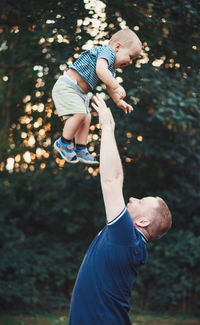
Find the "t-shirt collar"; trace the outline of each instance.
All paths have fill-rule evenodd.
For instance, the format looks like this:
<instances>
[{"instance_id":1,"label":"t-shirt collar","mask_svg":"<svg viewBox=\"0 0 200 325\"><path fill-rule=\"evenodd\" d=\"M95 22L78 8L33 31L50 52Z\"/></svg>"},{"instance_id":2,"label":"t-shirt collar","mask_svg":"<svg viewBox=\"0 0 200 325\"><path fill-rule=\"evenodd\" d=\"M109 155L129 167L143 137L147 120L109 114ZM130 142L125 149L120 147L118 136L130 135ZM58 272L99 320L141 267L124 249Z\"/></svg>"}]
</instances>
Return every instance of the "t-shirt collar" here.
<instances>
[{"instance_id":1,"label":"t-shirt collar","mask_svg":"<svg viewBox=\"0 0 200 325\"><path fill-rule=\"evenodd\" d=\"M137 229L138 232L140 233L143 240L146 244L148 243L148 239L147 238L141 231Z\"/></svg>"}]
</instances>

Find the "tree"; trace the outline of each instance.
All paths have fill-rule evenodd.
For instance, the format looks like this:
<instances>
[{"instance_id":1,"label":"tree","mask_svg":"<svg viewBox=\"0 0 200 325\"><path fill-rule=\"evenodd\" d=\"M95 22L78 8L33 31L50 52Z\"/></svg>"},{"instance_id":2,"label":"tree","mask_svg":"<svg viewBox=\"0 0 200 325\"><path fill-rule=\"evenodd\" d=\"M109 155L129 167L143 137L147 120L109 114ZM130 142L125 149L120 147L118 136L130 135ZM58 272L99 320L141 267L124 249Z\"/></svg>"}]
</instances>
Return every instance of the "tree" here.
<instances>
[{"instance_id":1,"label":"tree","mask_svg":"<svg viewBox=\"0 0 200 325\"><path fill-rule=\"evenodd\" d=\"M148 2L142 1L106 1L106 12L109 23L108 27L113 33L125 20L128 26L137 32L144 45L144 51L142 60L138 60L136 66L133 70L129 69L122 75L131 100L135 105L135 113L125 120L120 120L119 127L119 135L125 145L122 152L127 162L125 168L127 187L127 196L134 192L136 196L155 195L163 197L171 208L173 216L173 227L167 238L151 246L150 253L150 266L145 267L146 275L141 289L141 281L139 288L145 298L142 303L142 307L162 308L167 306L173 308L192 309L192 297L196 297L195 307L198 311L198 290L199 278L196 271L199 260L191 252L196 249L196 243L199 239L198 228L199 195L200 175L198 166L200 162L199 129L199 117L200 111L198 86L199 82L199 70L200 66L198 60L199 44L199 32L198 15L200 7L198 1L186 1L176 4L171 1L154 1ZM174 258L179 268L178 272L170 261ZM194 268L194 277L192 281L189 275ZM186 258L190 255L192 266ZM168 272L164 275L163 268ZM160 294L164 289L165 295ZM187 270L185 275L182 269ZM153 296L159 298L153 300ZM154 277L155 281L151 281Z\"/></svg>"},{"instance_id":2,"label":"tree","mask_svg":"<svg viewBox=\"0 0 200 325\"><path fill-rule=\"evenodd\" d=\"M1 261L0 276L1 280L0 297L2 306L12 308L19 306L47 308L47 306L63 307L70 294L82 258L91 239L104 224L104 211L97 170L84 168L80 165L71 167L64 165L64 161L53 155L52 144L61 129L61 125L54 113L54 109L51 97L51 89L56 79L70 61L82 51L82 46L90 38L94 38L89 34L94 29L88 17L95 18L94 9L88 9L90 2L77 0L69 4L68 0L43 2L5 0L0 3L0 72L3 77L0 81L1 122L0 141L1 163L0 167L1 175L0 187L1 207L0 221L1 225ZM168 236L159 242L150 244L150 259L142 275L137 281L133 296L138 308L178 308L186 310L199 309L199 276L197 270L199 262L199 201L200 175L198 166L200 162L199 134L200 106L198 85L199 81L199 23L198 19L199 5L197 1L184 0L184 2L164 1L135 1L109 0L105 2L104 22L99 18L100 27L106 38L125 24L137 32L143 44L143 54L132 67L117 73L122 77L128 100L136 107L132 115L126 116L108 100L116 121L116 136L124 167L125 179L125 197L132 195L139 197L147 195L158 195L166 200L173 213L173 227ZM97 120L94 112L91 130L92 150L98 151ZM104 92L104 87L99 87L98 91ZM102 40L97 38L96 44Z\"/></svg>"}]
</instances>

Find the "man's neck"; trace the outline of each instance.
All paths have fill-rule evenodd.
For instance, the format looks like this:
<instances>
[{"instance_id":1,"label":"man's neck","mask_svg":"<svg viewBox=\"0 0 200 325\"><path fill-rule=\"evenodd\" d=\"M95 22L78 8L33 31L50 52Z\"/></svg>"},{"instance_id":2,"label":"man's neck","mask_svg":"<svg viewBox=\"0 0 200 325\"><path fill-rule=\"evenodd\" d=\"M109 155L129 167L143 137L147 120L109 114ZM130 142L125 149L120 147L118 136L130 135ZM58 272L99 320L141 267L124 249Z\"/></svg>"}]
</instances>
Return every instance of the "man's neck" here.
<instances>
[{"instance_id":1,"label":"man's neck","mask_svg":"<svg viewBox=\"0 0 200 325\"><path fill-rule=\"evenodd\" d=\"M148 240L149 242L151 238L150 237L148 233L145 229L138 227L135 228L140 232L140 233L142 236L143 239L147 244Z\"/></svg>"}]
</instances>

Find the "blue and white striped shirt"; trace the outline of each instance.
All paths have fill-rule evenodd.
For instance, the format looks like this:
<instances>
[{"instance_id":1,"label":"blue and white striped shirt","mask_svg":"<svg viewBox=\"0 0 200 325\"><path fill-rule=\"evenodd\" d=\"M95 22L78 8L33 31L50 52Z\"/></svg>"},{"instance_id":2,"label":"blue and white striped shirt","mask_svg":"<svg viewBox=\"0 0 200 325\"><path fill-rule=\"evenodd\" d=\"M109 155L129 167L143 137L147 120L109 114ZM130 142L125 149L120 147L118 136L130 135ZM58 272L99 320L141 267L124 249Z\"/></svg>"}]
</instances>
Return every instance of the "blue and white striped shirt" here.
<instances>
[{"instance_id":1,"label":"blue and white striped shirt","mask_svg":"<svg viewBox=\"0 0 200 325\"><path fill-rule=\"evenodd\" d=\"M79 58L72 64L68 67L77 71L80 75L87 83L92 89L95 87L100 80L97 75L96 72L96 65L97 59L102 58L106 59L108 62L108 68L111 72L114 77L115 77L116 73L116 71L113 66L114 65L115 57L115 53L113 49L108 45L103 45L105 46L97 47L99 46L93 47L89 50L83 52Z\"/></svg>"}]
</instances>

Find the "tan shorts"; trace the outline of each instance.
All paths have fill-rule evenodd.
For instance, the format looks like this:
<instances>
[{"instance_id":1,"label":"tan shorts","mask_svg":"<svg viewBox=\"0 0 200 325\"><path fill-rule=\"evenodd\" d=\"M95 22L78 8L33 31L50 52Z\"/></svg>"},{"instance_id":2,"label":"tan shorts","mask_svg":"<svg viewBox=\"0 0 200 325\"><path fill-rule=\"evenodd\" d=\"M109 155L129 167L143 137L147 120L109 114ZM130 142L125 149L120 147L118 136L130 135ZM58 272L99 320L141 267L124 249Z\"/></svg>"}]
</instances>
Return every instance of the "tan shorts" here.
<instances>
[{"instance_id":1,"label":"tan shorts","mask_svg":"<svg viewBox=\"0 0 200 325\"><path fill-rule=\"evenodd\" d=\"M68 118L72 115L75 114L82 113L90 115L89 104L89 98L87 94L83 92L83 91L77 84L76 80L72 79L65 75L61 75L55 84L52 90L52 97L59 117L61 115L64 120Z\"/></svg>"}]
</instances>

